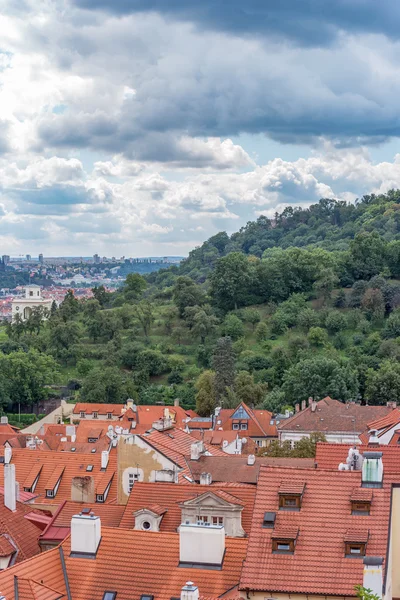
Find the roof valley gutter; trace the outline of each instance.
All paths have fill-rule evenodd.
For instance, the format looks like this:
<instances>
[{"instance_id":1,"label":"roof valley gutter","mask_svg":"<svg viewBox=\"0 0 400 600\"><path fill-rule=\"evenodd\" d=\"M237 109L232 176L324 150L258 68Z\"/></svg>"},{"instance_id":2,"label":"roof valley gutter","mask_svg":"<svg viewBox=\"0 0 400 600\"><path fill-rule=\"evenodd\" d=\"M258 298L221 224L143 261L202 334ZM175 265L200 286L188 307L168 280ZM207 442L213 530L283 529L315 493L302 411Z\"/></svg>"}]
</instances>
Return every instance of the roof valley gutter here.
<instances>
[{"instance_id":1,"label":"roof valley gutter","mask_svg":"<svg viewBox=\"0 0 400 600\"><path fill-rule=\"evenodd\" d=\"M64 579L67 595L67 600L72 600L72 598L69 583L68 576L66 568L65 559L62 546L59 546L59 551L61 563ZM17 596L14 600L18 600Z\"/></svg>"},{"instance_id":2,"label":"roof valley gutter","mask_svg":"<svg viewBox=\"0 0 400 600\"><path fill-rule=\"evenodd\" d=\"M18 582L18 578L15 574L14 579L14 598L15 600L19 600L19 595Z\"/></svg>"}]
</instances>

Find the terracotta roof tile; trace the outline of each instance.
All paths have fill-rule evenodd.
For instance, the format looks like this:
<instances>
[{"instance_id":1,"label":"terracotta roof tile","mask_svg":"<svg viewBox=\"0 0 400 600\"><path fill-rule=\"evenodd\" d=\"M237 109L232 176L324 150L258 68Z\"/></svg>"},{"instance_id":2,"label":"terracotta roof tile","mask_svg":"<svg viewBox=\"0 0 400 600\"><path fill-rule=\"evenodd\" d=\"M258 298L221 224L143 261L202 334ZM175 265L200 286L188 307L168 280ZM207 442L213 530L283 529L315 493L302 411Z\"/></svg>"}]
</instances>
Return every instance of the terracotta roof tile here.
<instances>
[{"instance_id":1,"label":"terracotta roof tile","mask_svg":"<svg viewBox=\"0 0 400 600\"><path fill-rule=\"evenodd\" d=\"M234 409L222 409L219 414L216 421L215 430L221 429L224 430L232 430L232 417L239 408L242 407L249 417L246 430L234 430L242 437L277 437L277 429L275 424L271 425L272 413L266 410L252 409L242 401L239 406Z\"/></svg>"},{"instance_id":2,"label":"terracotta roof tile","mask_svg":"<svg viewBox=\"0 0 400 600\"><path fill-rule=\"evenodd\" d=\"M12 544L8 536L4 534L0 534L0 557L5 557L9 556L17 551L16 547Z\"/></svg>"},{"instance_id":3,"label":"terracotta roof tile","mask_svg":"<svg viewBox=\"0 0 400 600\"><path fill-rule=\"evenodd\" d=\"M97 412L105 415L110 412L113 416L117 416L121 415L124 408L124 404L113 404L91 403L77 403L74 407L73 412L74 416L83 412L90 414Z\"/></svg>"},{"instance_id":4,"label":"terracotta roof tile","mask_svg":"<svg viewBox=\"0 0 400 600\"><path fill-rule=\"evenodd\" d=\"M344 541L347 542L354 542L367 543L369 536L369 530L365 529L356 529L352 528L347 530L344 536Z\"/></svg>"},{"instance_id":5,"label":"terracotta roof tile","mask_svg":"<svg viewBox=\"0 0 400 600\"><path fill-rule=\"evenodd\" d=\"M32 579L17 578L18 586L19 600L58 600L64 598L64 594L50 588Z\"/></svg>"},{"instance_id":6,"label":"terracotta roof tile","mask_svg":"<svg viewBox=\"0 0 400 600\"><path fill-rule=\"evenodd\" d=\"M53 490L59 481L63 474L66 467L62 464L57 464L59 465L56 465L45 485L45 489L48 490Z\"/></svg>"},{"instance_id":7,"label":"terracotta roof tile","mask_svg":"<svg viewBox=\"0 0 400 600\"><path fill-rule=\"evenodd\" d=\"M350 500L354 501L371 502L373 498L373 490L370 488L368 488L357 487L353 489L351 493Z\"/></svg>"},{"instance_id":8,"label":"terracotta roof tile","mask_svg":"<svg viewBox=\"0 0 400 600\"><path fill-rule=\"evenodd\" d=\"M316 403L316 409L314 412L310 406L304 410L297 413L292 417L281 422L278 426L278 431L317 432L330 432L353 433L359 434L365 431L367 425L371 420L381 418L387 416L393 409L386 406L364 406L353 403L349 403L345 404L328 396Z\"/></svg>"},{"instance_id":9,"label":"terracotta roof tile","mask_svg":"<svg viewBox=\"0 0 400 600\"><path fill-rule=\"evenodd\" d=\"M368 556L383 556L385 569L389 527L390 505L392 482L397 479L386 474L383 487L374 489L374 496L369 517L352 515L349 505L349 499L354 489L361 486L361 473L357 471L328 471L320 469L292 470L281 468L261 467L247 555L242 572L239 590L261 590L268 594L276 592L338 596L354 596L354 584L363 584L363 557L350 559L345 557L344 539L348 530L370 529L367 551ZM273 553L271 540L275 530L262 527L265 511L276 512L275 532L282 527L300 528L293 555ZM289 478L294 484L306 482L301 510L296 512L279 511L278 491L282 481Z\"/></svg>"},{"instance_id":10,"label":"terracotta roof tile","mask_svg":"<svg viewBox=\"0 0 400 600\"><path fill-rule=\"evenodd\" d=\"M112 448L109 455L109 462L105 473L101 469L101 454L81 454L47 451L37 451L24 448L13 450L11 462L16 466L16 481L23 482L22 487L27 487L26 482L31 482L35 469L40 470L39 478L34 491L36 497L34 502L58 504L64 500L71 500L71 480L77 476L84 476L88 474L86 470L88 465L93 465L93 469L89 475L95 479L95 487L108 476L116 472L117 450ZM55 482L62 469L64 469L61 479L60 485L54 498L46 498L46 489L54 489ZM113 477L107 501L117 497L117 478ZM0 482L3 475L4 465L0 463Z\"/></svg>"},{"instance_id":11,"label":"terracotta roof tile","mask_svg":"<svg viewBox=\"0 0 400 600\"><path fill-rule=\"evenodd\" d=\"M247 465L247 456L225 455L223 456L202 456L197 460L185 460L188 466L192 477L195 481L199 481L202 473L206 472L212 474L212 482L228 482L249 483L254 484L257 482L259 471L261 465L280 466L287 466L295 468L308 468L313 467L315 463L314 459L295 458L286 458L256 457L254 465Z\"/></svg>"},{"instance_id":12,"label":"terracotta roof tile","mask_svg":"<svg viewBox=\"0 0 400 600\"><path fill-rule=\"evenodd\" d=\"M162 501L162 506L167 509L160 524L160 532L175 532L181 523L181 509L180 504L186 501L194 499L208 492L212 492L228 502L239 503L244 506L242 514L242 527L249 534L255 498L255 486L232 486L225 484L219 484L218 486L170 484L166 483L135 483L129 498L121 523L121 527L128 528L133 528L135 523L134 513L143 508L148 508Z\"/></svg>"},{"instance_id":13,"label":"terracotta roof tile","mask_svg":"<svg viewBox=\"0 0 400 600\"><path fill-rule=\"evenodd\" d=\"M303 481L298 482L294 482L290 480L282 481L278 491L279 494L286 494L299 495L303 494L305 487L306 483Z\"/></svg>"},{"instance_id":14,"label":"terracotta roof tile","mask_svg":"<svg viewBox=\"0 0 400 600\"><path fill-rule=\"evenodd\" d=\"M38 543L38 539L42 529L30 519L23 518L33 513L37 514L38 518L46 514L39 510L33 510L33 506L17 501L16 506L16 510L14 513L4 506L3 495L0 495L0 531L3 541L7 538L18 550L16 561L19 562L36 555L41 551Z\"/></svg>"},{"instance_id":15,"label":"terracotta roof tile","mask_svg":"<svg viewBox=\"0 0 400 600\"><path fill-rule=\"evenodd\" d=\"M298 536L299 532L299 526L282 525L274 528L271 535L271 539L279 539L296 540Z\"/></svg>"},{"instance_id":16,"label":"terracotta roof tile","mask_svg":"<svg viewBox=\"0 0 400 600\"><path fill-rule=\"evenodd\" d=\"M355 446L346 444L324 443L317 443L316 460L318 468L329 469L338 469L339 463L345 463L350 449ZM392 445L381 445L377 448L366 445L358 445L357 447L360 453L371 451L377 451L382 452L382 457L385 473L400 473L400 447Z\"/></svg>"}]
</instances>

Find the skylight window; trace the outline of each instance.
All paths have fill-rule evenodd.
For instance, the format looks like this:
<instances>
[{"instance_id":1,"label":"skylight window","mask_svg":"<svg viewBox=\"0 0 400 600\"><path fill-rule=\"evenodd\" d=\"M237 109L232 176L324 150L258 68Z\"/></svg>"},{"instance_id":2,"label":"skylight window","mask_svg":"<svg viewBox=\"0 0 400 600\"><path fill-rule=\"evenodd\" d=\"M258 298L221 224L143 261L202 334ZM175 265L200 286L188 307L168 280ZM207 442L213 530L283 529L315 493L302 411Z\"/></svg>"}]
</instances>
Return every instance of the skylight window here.
<instances>
[{"instance_id":1,"label":"skylight window","mask_svg":"<svg viewBox=\"0 0 400 600\"><path fill-rule=\"evenodd\" d=\"M117 596L117 592L111 591L105 591L102 600L115 600Z\"/></svg>"},{"instance_id":2,"label":"skylight window","mask_svg":"<svg viewBox=\"0 0 400 600\"><path fill-rule=\"evenodd\" d=\"M139 600L154 600L154 595L141 595L141 599Z\"/></svg>"},{"instance_id":3,"label":"skylight window","mask_svg":"<svg viewBox=\"0 0 400 600\"><path fill-rule=\"evenodd\" d=\"M87 465L86 470L88 472L94 471L93 470L94 466L92 465Z\"/></svg>"}]
</instances>

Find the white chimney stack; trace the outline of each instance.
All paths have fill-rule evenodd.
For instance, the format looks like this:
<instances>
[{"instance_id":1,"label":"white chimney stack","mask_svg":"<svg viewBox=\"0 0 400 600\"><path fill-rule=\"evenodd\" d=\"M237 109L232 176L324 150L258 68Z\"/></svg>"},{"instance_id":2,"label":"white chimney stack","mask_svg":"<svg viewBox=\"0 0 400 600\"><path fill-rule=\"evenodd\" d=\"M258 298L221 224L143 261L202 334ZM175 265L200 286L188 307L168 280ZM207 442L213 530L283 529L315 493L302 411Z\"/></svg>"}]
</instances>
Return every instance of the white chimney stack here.
<instances>
[{"instance_id":1,"label":"white chimney stack","mask_svg":"<svg viewBox=\"0 0 400 600\"><path fill-rule=\"evenodd\" d=\"M101 469L106 469L108 465L109 459L109 453L107 450L103 450L101 454Z\"/></svg>"},{"instance_id":2,"label":"white chimney stack","mask_svg":"<svg viewBox=\"0 0 400 600\"><path fill-rule=\"evenodd\" d=\"M8 417L6 416L1 416L1 418L0 423L3 424L8 424Z\"/></svg>"},{"instance_id":3,"label":"white chimney stack","mask_svg":"<svg viewBox=\"0 0 400 600\"><path fill-rule=\"evenodd\" d=\"M12 448L10 447L5 447L4 452L4 460L5 464L9 464L11 462L12 454Z\"/></svg>"},{"instance_id":4,"label":"white chimney stack","mask_svg":"<svg viewBox=\"0 0 400 600\"><path fill-rule=\"evenodd\" d=\"M247 461L247 465L251 466L255 464L255 455L251 454L249 455L248 456Z\"/></svg>"},{"instance_id":5,"label":"white chimney stack","mask_svg":"<svg viewBox=\"0 0 400 600\"><path fill-rule=\"evenodd\" d=\"M101 539L101 522L100 517L90 514L86 515L81 513L72 517L71 522L71 554L76 554L86 556L95 556Z\"/></svg>"},{"instance_id":6,"label":"white chimney stack","mask_svg":"<svg viewBox=\"0 0 400 600\"><path fill-rule=\"evenodd\" d=\"M181 524L179 528L180 540L180 563L186 564L197 565L207 564L207 565L221 567L225 550L225 530L224 526L218 526L199 524Z\"/></svg>"},{"instance_id":7,"label":"white chimney stack","mask_svg":"<svg viewBox=\"0 0 400 600\"><path fill-rule=\"evenodd\" d=\"M364 459L362 465L362 487L382 487L383 477L383 469L382 452L374 452L364 452Z\"/></svg>"},{"instance_id":8,"label":"white chimney stack","mask_svg":"<svg viewBox=\"0 0 400 600\"><path fill-rule=\"evenodd\" d=\"M200 485L211 485L212 483L212 477L211 473L203 472L200 476Z\"/></svg>"},{"instance_id":9,"label":"white chimney stack","mask_svg":"<svg viewBox=\"0 0 400 600\"><path fill-rule=\"evenodd\" d=\"M380 444L378 436L378 431L376 430L372 430L370 431L369 432L369 436L368 445L377 446Z\"/></svg>"},{"instance_id":10,"label":"white chimney stack","mask_svg":"<svg viewBox=\"0 0 400 600\"><path fill-rule=\"evenodd\" d=\"M182 587L181 591L180 600L199 600L199 591L197 586L195 586L193 582L189 581Z\"/></svg>"},{"instance_id":11,"label":"white chimney stack","mask_svg":"<svg viewBox=\"0 0 400 600\"><path fill-rule=\"evenodd\" d=\"M383 558L379 557L370 556L366 556L363 561L364 565L363 576L363 587L372 591L372 593L380 597L384 596L382 595L383 580Z\"/></svg>"},{"instance_id":12,"label":"white chimney stack","mask_svg":"<svg viewBox=\"0 0 400 600\"><path fill-rule=\"evenodd\" d=\"M16 509L16 487L15 464L4 464L4 501L5 507L14 512Z\"/></svg>"},{"instance_id":13,"label":"white chimney stack","mask_svg":"<svg viewBox=\"0 0 400 600\"><path fill-rule=\"evenodd\" d=\"M200 448L198 444L199 443L193 443L190 448L191 456L191 460L199 460L200 456Z\"/></svg>"}]
</instances>

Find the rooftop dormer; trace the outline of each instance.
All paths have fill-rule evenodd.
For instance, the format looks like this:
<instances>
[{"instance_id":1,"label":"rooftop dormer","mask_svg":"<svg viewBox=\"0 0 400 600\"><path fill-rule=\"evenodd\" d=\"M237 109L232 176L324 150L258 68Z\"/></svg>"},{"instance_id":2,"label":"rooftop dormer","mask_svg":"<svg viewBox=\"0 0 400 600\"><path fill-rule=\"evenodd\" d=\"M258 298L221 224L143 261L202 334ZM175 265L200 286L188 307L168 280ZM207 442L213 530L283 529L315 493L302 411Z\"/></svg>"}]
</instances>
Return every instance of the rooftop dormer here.
<instances>
[{"instance_id":1,"label":"rooftop dormer","mask_svg":"<svg viewBox=\"0 0 400 600\"><path fill-rule=\"evenodd\" d=\"M286 511L300 511L302 503L303 496L306 486L305 482L293 482L289 481L282 481L280 487L278 491L279 501L279 510Z\"/></svg>"}]
</instances>

